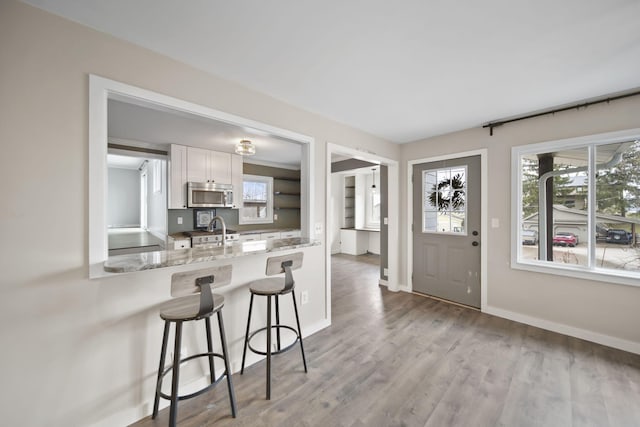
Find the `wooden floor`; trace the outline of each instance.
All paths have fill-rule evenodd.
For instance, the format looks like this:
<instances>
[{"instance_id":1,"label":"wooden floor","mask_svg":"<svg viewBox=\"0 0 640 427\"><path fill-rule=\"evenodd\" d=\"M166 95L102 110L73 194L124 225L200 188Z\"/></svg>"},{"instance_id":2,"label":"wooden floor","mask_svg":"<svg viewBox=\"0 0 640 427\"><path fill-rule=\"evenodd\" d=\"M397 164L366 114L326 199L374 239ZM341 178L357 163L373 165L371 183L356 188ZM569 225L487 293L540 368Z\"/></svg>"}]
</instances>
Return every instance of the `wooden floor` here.
<instances>
[{"instance_id":1,"label":"wooden floor","mask_svg":"<svg viewBox=\"0 0 640 427\"><path fill-rule=\"evenodd\" d=\"M238 419L231 418L225 384L221 384L208 393L179 405L179 426L527 426L640 426L640 356L631 354L487 315L479 312L416 295L389 292L377 285L378 267L374 256L332 256L332 326L304 340L309 372L304 374L299 351L292 350L274 359L271 401L265 401L264 362L258 363L240 375L233 375L239 410ZM165 408L154 422L147 417L134 425L139 427L167 425L168 412Z\"/></svg>"}]
</instances>

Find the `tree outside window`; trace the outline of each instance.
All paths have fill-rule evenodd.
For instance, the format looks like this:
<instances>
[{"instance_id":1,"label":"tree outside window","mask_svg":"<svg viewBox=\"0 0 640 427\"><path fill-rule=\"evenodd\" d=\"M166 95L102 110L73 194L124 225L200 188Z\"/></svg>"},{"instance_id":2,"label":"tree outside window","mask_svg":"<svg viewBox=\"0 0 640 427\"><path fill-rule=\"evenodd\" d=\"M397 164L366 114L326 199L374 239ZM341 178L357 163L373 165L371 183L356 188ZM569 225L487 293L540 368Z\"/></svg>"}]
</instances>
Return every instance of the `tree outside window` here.
<instances>
[{"instance_id":1,"label":"tree outside window","mask_svg":"<svg viewBox=\"0 0 640 427\"><path fill-rule=\"evenodd\" d=\"M517 262L580 269L589 272L640 277L640 146L639 135L613 137L603 136L539 144L514 148L514 168L517 181L518 206L517 243Z\"/></svg>"}]
</instances>

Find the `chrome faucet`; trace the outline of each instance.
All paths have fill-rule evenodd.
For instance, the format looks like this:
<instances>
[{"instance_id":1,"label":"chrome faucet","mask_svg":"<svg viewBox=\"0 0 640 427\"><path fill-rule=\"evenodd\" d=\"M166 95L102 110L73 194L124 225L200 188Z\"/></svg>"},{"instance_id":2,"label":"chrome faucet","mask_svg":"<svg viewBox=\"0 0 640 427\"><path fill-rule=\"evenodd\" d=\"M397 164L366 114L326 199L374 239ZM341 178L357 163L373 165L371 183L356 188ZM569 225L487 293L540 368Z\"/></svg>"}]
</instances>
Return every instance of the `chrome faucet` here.
<instances>
[{"instance_id":1,"label":"chrome faucet","mask_svg":"<svg viewBox=\"0 0 640 427\"><path fill-rule=\"evenodd\" d=\"M221 242L223 247L226 243L226 226L225 222L223 218L219 216L214 216L210 222L207 229L211 233L214 229L214 225L216 220L220 220L220 222L222 226L222 238Z\"/></svg>"}]
</instances>

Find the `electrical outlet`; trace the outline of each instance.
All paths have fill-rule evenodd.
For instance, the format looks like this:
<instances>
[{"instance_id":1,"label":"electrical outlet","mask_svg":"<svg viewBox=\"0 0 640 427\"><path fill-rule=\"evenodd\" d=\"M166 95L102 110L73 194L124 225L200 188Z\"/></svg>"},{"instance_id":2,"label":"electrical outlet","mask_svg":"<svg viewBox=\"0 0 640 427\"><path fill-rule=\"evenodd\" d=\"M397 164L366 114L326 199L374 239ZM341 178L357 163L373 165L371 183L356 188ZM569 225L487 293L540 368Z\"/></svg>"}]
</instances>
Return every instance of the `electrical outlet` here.
<instances>
[{"instance_id":1,"label":"electrical outlet","mask_svg":"<svg viewBox=\"0 0 640 427\"><path fill-rule=\"evenodd\" d=\"M308 291L302 291L301 294L301 305L304 305L308 303L309 302L309 298Z\"/></svg>"},{"instance_id":2,"label":"electrical outlet","mask_svg":"<svg viewBox=\"0 0 640 427\"><path fill-rule=\"evenodd\" d=\"M323 231L323 224L320 222L315 224L315 234L317 235L321 235Z\"/></svg>"},{"instance_id":3,"label":"electrical outlet","mask_svg":"<svg viewBox=\"0 0 640 427\"><path fill-rule=\"evenodd\" d=\"M384 276L388 276L389 275L388 270L388 268L384 268L383 270L383 274Z\"/></svg>"},{"instance_id":4,"label":"electrical outlet","mask_svg":"<svg viewBox=\"0 0 640 427\"><path fill-rule=\"evenodd\" d=\"M278 214L275 214L274 212L273 217L274 221L277 221L278 219Z\"/></svg>"},{"instance_id":5,"label":"electrical outlet","mask_svg":"<svg viewBox=\"0 0 640 427\"><path fill-rule=\"evenodd\" d=\"M181 217L177 217L177 224L179 225L183 224L183 218Z\"/></svg>"}]
</instances>

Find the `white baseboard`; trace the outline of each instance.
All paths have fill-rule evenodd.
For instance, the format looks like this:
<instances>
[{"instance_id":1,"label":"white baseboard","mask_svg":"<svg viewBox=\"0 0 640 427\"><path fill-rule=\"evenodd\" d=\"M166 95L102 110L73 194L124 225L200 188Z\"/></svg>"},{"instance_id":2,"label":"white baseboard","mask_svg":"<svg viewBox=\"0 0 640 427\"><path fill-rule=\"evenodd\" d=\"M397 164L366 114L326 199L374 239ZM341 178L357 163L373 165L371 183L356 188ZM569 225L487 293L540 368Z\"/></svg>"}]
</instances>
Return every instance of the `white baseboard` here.
<instances>
[{"instance_id":1,"label":"white baseboard","mask_svg":"<svg viewBox=\"0 0 640 427\"><path fill-rule=\"evenodd\" d=\"M487 306L483 312L488 314L525 324L569 336L600 344L617 349L637 354L640 354L640 343L619 338L555 322L530 316L491 306Z\"/></svg>"},{"instance_id":2,"label":"white baseboard","mask_svg":"<svg viewBox=\"0 0 640 427\"><path fill-rule=\"evenodd\" d=\"M384 286L388 288L388 281L383 279L379 279L379 284L380 286Z\"/></svg>"},{"instance_id":3,"label":"white baseboard","mask_svg":"<svg viewBox=\"0 0 640 427\"><path fill-rule=\"evenodd\" d=\"M332 325L330 319L324 319L311 325L303 328L303 338L307 338L307 337L316 333Z\"/></svg>"}]
</instances>

